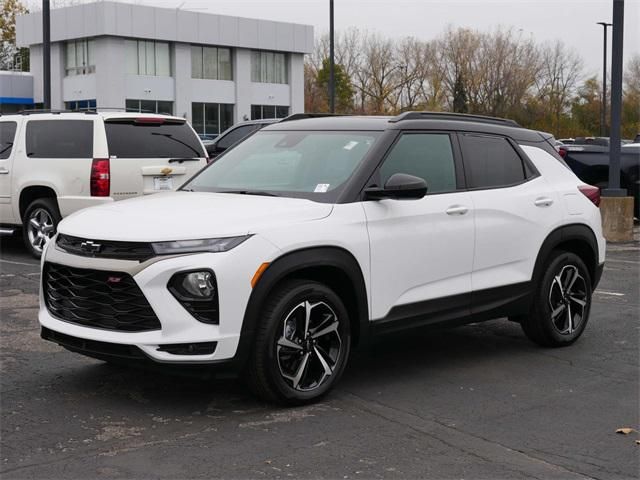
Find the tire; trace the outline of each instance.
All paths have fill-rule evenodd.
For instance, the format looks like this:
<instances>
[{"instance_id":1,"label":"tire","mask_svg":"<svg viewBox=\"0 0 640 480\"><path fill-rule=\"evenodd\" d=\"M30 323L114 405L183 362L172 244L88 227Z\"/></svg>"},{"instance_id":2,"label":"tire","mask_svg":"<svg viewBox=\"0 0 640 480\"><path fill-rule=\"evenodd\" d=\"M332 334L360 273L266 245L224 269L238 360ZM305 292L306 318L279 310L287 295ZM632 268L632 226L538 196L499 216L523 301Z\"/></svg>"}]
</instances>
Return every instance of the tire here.
<instances>
[{"instance_id":1,"label":"tire","mask_svg":"<svg viewBox=\"0 0 640 480\"><path fill-rule=\"evenodd\" d=\"M254 346L245 376L251 390L258 396L266 401L288 405L299 405L314 402L323 396L337 383L343 372L349 357L351 340L349 319L347 311L339 296L323 284L308 280L290 280L276 288L265 303L255 337ZM305 321L309 323L305 333Z\"/></svg>"},{"instance_id":2,"label":"tire","mask_svg":"<svg viewBox=\"0 0 640 480\"><path fill-rule=\"evenodd\" d=\"M576 341L583 333L588 321L590 311L592 295L592 285L589 272L582 259L573 253L562 251L554 251L551 255L546 268L542 274L535 291L533 303L530 313L519 318L524 333L532 341L544 347L561 347L570 345ZM578 276L574 278L576 272Z\"/></svg>"},{"instance_id":3,"label":"tire","mask_svg":"<svg viewBox=\"0 0 640 480\"><path fill-rule=\"evenodd\" d=\"M39 198L30 203L25 212L23 219L23 239L26 247L30 254L36 258L40 258L42 254L42 250L46 242L56 234L58 224L61 218L55 199L51 198Z\"/></svg>"}]
</instances>

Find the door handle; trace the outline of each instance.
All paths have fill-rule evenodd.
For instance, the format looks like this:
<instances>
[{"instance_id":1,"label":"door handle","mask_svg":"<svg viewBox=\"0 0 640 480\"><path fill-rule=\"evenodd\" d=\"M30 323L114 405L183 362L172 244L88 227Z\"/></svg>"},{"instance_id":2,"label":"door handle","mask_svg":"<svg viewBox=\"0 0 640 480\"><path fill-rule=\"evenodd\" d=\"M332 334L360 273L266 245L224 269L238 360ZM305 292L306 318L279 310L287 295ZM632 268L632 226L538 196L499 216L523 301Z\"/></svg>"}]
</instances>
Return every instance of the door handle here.
<instances>
[{"instance_id":1,"label":"door handle","mask_svg":"<svg viewBox=\"0 0 640 480\"><path fill-rule=\"evenodd\" d=\"M463 215L467 213L468 212L468 208L464 206L459 205L455 205L450 207L446 210L446 214L451 215Z\"/></svg>"},{"instance_id":2,"label":"door handle","mask_svg":"<svg viewBox=\"0 0 640 480\"><path fill-rule=\"evenodd\" d=\"M540 197L535 200L534 204L539 207L547 207L553 204L553 199L546 197Z\"/></svg>"},{"instance_id":3,"label":"door handle","mask_svg":"<svg viewBox=\"0 0 640 480\"><path fill-rule=\"evenodd\" d=\"M3 167L0 167L0 174L9 174L9 170Z\"/></svg>"}]
</instances>

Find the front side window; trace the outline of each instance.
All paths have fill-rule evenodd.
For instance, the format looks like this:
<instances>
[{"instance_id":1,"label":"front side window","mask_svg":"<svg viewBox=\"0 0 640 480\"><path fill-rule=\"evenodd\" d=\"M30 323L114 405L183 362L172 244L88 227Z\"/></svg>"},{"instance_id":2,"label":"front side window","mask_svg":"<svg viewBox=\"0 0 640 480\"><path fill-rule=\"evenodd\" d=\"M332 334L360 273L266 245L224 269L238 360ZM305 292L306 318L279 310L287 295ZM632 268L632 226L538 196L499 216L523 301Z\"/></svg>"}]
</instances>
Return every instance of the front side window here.
<instances>
[{"instance_id":1,"label":"front side window","mask_svg":"<svg viewBox=\"0 0 640 480\"><path fill-rule=\"evenodd\" d=\"M127 111L145 113L156 113L160 114L173 115L173 101L166 101L131 99L126 99L125 106Z\"/></svg>"},{"instance_id":2,"label":"front side window","mask_svg":"<svg viewBox=\"0 0 640 480\"><path fill-rule=\"evenodd\" d=\"M207 47L192 45L191 52L192 78L201 79L226 80L232 80L231 50L227 48Z\"/></svg>"},{"instance_id":3,"label":"front side window","mask_svg":"<svg viewBox=\"0 0 640 480\"><path fill-rule=\"evenodd\" d=\"M93 121L89 120L31 120L27 123L26 132L26 155L30 158L93 158Z\"/></svg>"},{"instance_id":4,"label":"front side window","mask_svg":"<svg viewBox=\"0 0 640 480\"><path fill-rule=\"evenodd\" d=\"M164 42L137 40L125 40L126 72L132 75L165 76L171 76L169 43Z\"/></svg>"},{"instance_id":5,"label":"front side window","mask_svg":"<svg viewBox=\"0 0 640 480\"><path fill-rule=\"evenodd\" d=\"M200 134L219 134L233 125L233 104L201 103L192 103L192 125L195 131Z\"/></svg>"},{"instance_id":6,"label":"front side window","mask_svg":"<svg viewBox=\"0 0 640 480\"><path fill-rule=\"evenodd\" d=\"M0 159L8 159L11 153L14 142L15 135L17 127L17 122L0 122Z\"/></svg>"},{"instance_id":7,"label":"front side window","mask_svg":"<svg viewBox=\"0 0 640 480\"><path fill-rule=\"evenodd\" d=\"M65 62L65 72L66 76L71 76L89 74L95 72L95 52L95 40L91 39L80 39L82 40L68 41L66 43Z\"/></svg>"},{"instance_id":8,"label":"front side window","mask_svg":"<svg viewBox=\"0 0 640 480\"><path fill-rule=\"evenodd\" d=\"M286 118L289 114L289 106L265 105L251 105L251 120L265 119Z\"/></svg>"},{"instance_id":9,"label":"front side window","mask_svg":"<svg viewBox=\"0 0 640 480\"><path fill-rule=\"evenodd\" d=\"M379 136L379 132L359 131L269 131L261 130L231 149L184 187L189 190L217 192L240 191L267 192L274 195L304 198L321 201L334 201L339 193Z\"/></svg>"},{"instance_id":10,"label":"front side window","mask_svg":"<svg viewBox=\"0 0 640 480\"><path fill-rule=\"evenodd\" d=\"M503 137L470 134L461 135L467 181L469 188L491 188L509 186L524 182L526 174L522 160L511 144Z\"/></svg>"},{"instance_id":11,"label":"front side window","mask_svg":"<svg viewBox=\"0 0 640 480\"><path fill-rule=\"evenodd\" d=\"M427 184L427 194L456 191L456 175L453 151L449 134L433 133L407 133L402 135L389 154L380 169L380 181L382 186L393 174L400 173L412 175L423 179Z\"/></svg>"},{"instance_id":12,"label":"front side window","mask_svg":"<svg viewBox=\"0 0 640 480\"><path fill-rule=\"evenodd\" d=\"M251 67L252 75L252 82L265 83L273 83L288 84L287 58L286 54L282 53L265 51L252 51L252 63Z\"/></svg>"}]
</instances>

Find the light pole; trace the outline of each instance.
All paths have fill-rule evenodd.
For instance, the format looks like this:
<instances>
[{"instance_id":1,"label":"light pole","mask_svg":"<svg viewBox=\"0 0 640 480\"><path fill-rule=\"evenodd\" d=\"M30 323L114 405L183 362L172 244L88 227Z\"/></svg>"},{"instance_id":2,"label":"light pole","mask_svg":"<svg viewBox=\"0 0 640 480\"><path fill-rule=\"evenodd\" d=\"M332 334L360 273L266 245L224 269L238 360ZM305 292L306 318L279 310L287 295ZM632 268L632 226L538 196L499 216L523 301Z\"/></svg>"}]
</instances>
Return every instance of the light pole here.
<instances>
[{"instance_id":1,"label":"light pole","mask_svg":"<svg viewBox=\"0 0 640 480\"><path fill-rule=\"evenodd\" d=\"M335 72L334 43L334 1L330 0L330 17L329 40L330 44L329 61L329 105L330 113L335 113Z\"/></svg>"},{"instance_id":2,"label":"light pole","mask_svg":"<svg viewBox=\"0 0 640 480\"><path fill-rule=\"evenodd\" d=\"M626 190L620 188L620 165L621 143L622 79L623 73L623 36L624 14L624 0L613 0L612 55L611 111L609 151L610 155L608 188L603 191L604 196L621 197L626 195Z\"/></svg>"},{"instance_id":3,"label":"light pole","mask_svg":"<svg viewBox=\"0 0 640 480\"><path fill-rule=\"evenodd\" d=\"M51 71L50 48L50 0L42 0L42 21L43 43L43 109L51 109Z\"/></svg>"},{"instance_id":4,"label":"light pole","mask_svg":"<svg viewBox=\"0 0 640 480\"><path fill-rule=\"evenodd\" d=\"M603 27L603 38L604 36L603 45L603 71L602 94L601 110L600 131L600 135L604 137L607 135L606 128L607 89L607 28L612 25L611 23L601 22L596 22Z\"/></svg>"}]
</instances>

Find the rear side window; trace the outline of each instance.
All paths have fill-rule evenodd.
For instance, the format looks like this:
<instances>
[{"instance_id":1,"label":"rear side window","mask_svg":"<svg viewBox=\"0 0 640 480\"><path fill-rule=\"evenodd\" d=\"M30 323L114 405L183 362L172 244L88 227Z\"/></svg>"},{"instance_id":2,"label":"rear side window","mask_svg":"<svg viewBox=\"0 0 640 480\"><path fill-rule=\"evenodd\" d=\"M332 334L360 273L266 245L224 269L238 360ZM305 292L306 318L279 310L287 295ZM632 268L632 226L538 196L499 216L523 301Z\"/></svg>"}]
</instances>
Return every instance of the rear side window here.
<instances>
[{"instance_id":1,"label":"rear side window","mask_svg":"<svg viewBox=\"0 0 640 480\"><path fill-rule=\"evenodd\" d=\"M382 186L393 174L402 173L411 175L421 178L426 181L428 189L427 194L456 191L456 178L453 152L449 135L437 133L412 133L410 134L403 134L381 166L380 173Z\"/></svg>"},{"instance_id":2,"label":"rear side window","mask_svg":"<svg viewBox=\"0 0 640 480\"><path fill-rule=\"evenodd\" d=\"M491 188L508 186L524 182L526 174L522 159L510 143L502 137L485 136L466 134L461 136L463 145L465 168L469 188Z\"/></svg>"},{"instance_id":3,"label":"rear side window","mask_svg":"<svg viewBox=\"0 0 640 480\"><path fill-rule=\"evenodd\" d=\"M31 158L93 158L93 121L89 120L31 120L27 123L26 132L26 155Z\"/></svg>"},{"instance_id":4,"label":"rear side window","mask_svg":"<svg viewBox=\"0 0 640 480\"><path fill-rule=\"evenodd\" d=\"M17 122L0 122L0 159L8 159L11 153L14 142L15 134L17 126Z\"/></svg>"},{"instance_id":5,"label":"rear side window","mask_svg":"<svg viewBox=\"0 0 640 480\"><path fill-rule=\"evenodd\" d=\"M217 142L217 146L221 149L226 149L228 148L254 131L258 128L258 126L252 125L244 125L236 128L230 132L222 138Z\"/></svg>"},{"instance_id":6,"label":"rear side window","mask_svg":"<svg viewBox=\"0 0 640 480\"><path fill-rule=\"evenodd\" d=\"M109 152L110 156L120 158L183 158L206 157L197 136L185 122L166 122L161 124L153 123L138 123L134 120L105 121L105 126Z\"/></svg>"}]
</instances>

